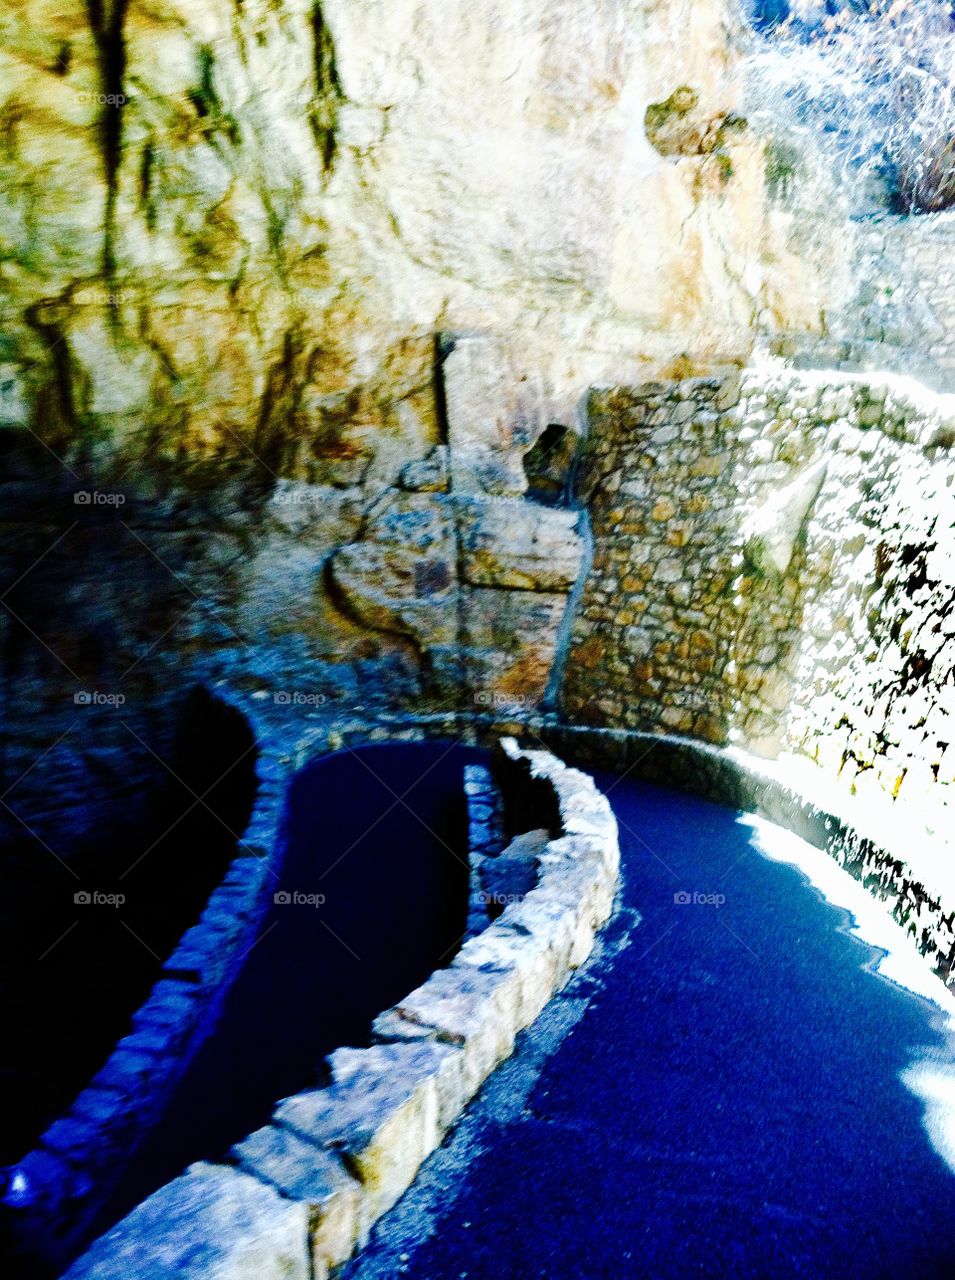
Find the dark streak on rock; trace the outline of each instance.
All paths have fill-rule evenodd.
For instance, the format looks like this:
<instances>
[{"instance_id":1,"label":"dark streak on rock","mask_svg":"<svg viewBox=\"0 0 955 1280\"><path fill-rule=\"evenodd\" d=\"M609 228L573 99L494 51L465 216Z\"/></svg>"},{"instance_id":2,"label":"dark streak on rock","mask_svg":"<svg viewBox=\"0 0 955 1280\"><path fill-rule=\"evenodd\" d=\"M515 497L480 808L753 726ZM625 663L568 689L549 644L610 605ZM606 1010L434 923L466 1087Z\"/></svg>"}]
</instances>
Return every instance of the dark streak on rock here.
<instances>
[{"instance_id":1,"label":"dark streak on rock","mask_svg":"<svg viewBox=\"0 0 955 1280\"><path fill-rule=\"evenodd\" d=\"M104 275L111 277L115 270L115 214L118 172L121 160L124 98L123 90L127 60L124 29L129 0L86 0L89 21L98 53L102 94L105 100L102 106L99 123L106 185L106 201L104 213L103 267Z\"/></svg>"},{"instance_id":2,"label":"dark streak on rock","mask_svg":"<svg viewBox=\"0 0 955 1280\"><path fill-rule=\"evenodd\" d=\"M312 8L311 19L313 34L314 81L315 95L310 112L310 123L321 155L324 172L328 174L333 170L337 149L337 132L339 108L344 97L338 73L334 38L325 20L320 1L316 0Z\"/></svg>"}]
</instances>

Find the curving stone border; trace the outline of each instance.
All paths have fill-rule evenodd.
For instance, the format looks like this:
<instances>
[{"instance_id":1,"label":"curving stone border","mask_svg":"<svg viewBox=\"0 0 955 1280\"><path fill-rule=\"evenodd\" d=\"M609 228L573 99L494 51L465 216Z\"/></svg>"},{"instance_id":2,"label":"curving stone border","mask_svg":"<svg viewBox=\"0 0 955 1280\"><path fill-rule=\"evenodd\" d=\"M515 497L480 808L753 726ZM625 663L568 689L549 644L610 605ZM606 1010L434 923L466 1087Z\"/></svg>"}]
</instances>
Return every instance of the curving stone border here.
<instances>
[{"instance_id":1,"label":"curving stone border","mask_svg":"<svg viewBox=\"0 0 955 1280\"><path fill-rule=\"evenodd\" d=\"M252 1134L232 1150L235 1165L197 1164L155 1193L90 1248L67 1273L70 1280L126 1278L215 1277L222 1280L319 1280L361 1248L373 1223L397 1201L487 1077L513 1050L516 1035L530 1024L592 950L595 933L611 914L620 860L616 819L592 779L545 751L523 751L512 738L504 738L495 764L511 829L536 827L546 818L553 835L538 858L538 882L522 900L510 904L493 924L466 942L452 962L376 1020L369 1048L341 1048L329 1057L331 1084L281 1101L270 1124Z\"/></svg>"},{"instance_id":2,"label":"curving stone border","mask_svg":"<svg viewBox=\"0 0 955 1280\"><path fill-rule=\"evenodd\" d=\"M517 719L488 716L431 716L383 718L377 725L338 726L332 733L335 744L431 737L455 737L469 743L486 744L510 733L588 766L593 765L682 790L767 818L828 853L869 891L909 933L917 950L949 987L955 990L955 839L949 830L926 831L925 816L902 799L880 805L848 794L825 769L808 761L788 757L773 761L734 747L719 747L688 736L572 723L554 715L533 714ZM316 750L316 740L309 734L299 743L299 752ZM328 728L318 735L323 746L329 740Z\"/></svg>"},{"instance_id":3,"label":"curving stone border","mask_svg":"<svg viewBox=\"0 0 955 1280\"><path fill-rule=\"evenodd\" d=\"M65 1112L46 1129L33 1149L10 1170L4 1206L12 1213L11 1228L46 1240L51 1264L71 1251L101 1213L124 1176L130 1158L161 1121L172 1092L217 1022L218 1013L257 935L268 904L267 884L282 853L279 827L288 771L283 761L260 743L256 797L239 852L210 896L196 924L186 930L164 964L146 1000L131 1017L131 1031L117 1042L105 1063Z\"/></svg>"},{"instance_id":4,"label":"curving stone border","mask_svg":"<svg viewBox=\"0 0 955 1280\"><path fill-rule=\"evenodd\" d=\"M345 1256L365 1241L375 1212L418 1166L480 1075L509 1052L506 1026L534 1008L529 989L548 972L539 944L541 927L566 940L566 904L574 873L569 865L560 891L546 872L524 902L510 906L494 925L468 943L466 960L440 972L376 1022L376 1044L365 1050L344 1049L332 1056L332 1087L290 1100L288 1110L236 1148L234 1166L199 1164L154 1194L87 1253L69 1273L73 1279L132 1275L154 1280L193 1275L253 1276L258 1280L327 1274L330 1257ZM374 743L446 738L486 745L502 733L516 734L580 761L681 789L767 818L825 850L865 885L911 933L915 945L949 984L955 986L955 891L912 863L915 835L900 839L863 807L833 793L821 771L797 776L788 766L684 737L570 724L554 716L530 716L522 720L451 714L318 726L285 738L285 754L272 753L290 773L323 751ZM543 752L520 752L510 741L499 777L510 802L534 807L524 825L541 825L541 797L526 794L538 770L554 775L547 788L563 794L562 811L575 828L549 842L546 857L561 856L562 841L586 840L581 851L592 857L582 813L573 818L572 778L585 778ZM332 1094L340 1105L341 1130L315 1110L314 1094ZM510 952L522 930L528 930L528 961L517 967ZM586 955L593 931L584 925L570 955ZM399 1157L406 1127L417 1125L418 1145ZM355 1077L360 1071L371 1111L362 1117ZM559 985L563 952L555 943L554 991ZM394 1082L406 1075L410 1082L403 1093ZM446 975L457 966L453 990ZM327 1147L317 1145L323 1124ZM525 785L524 801L514 796Z\"/></svg>"},{"instance_id":5,"label":"curving stone border","mask_svg":"<svg viewBox=\"0 0 955 1280\"><path fill-rule=\"evenodd\" d=\"M950 831L926 832L924 815L901 800L881 805L849 795L823 767L786 757L774 762L737 748L715 746L689 736L571 723L554 714L531 714L517 718L474 714L382 717L374 726L364 722L307 731L296 745L296 759L302 762L317 750L362 743L446 737L484 746L504 733L529 738L560 755L679 789L767 818L827 852L867 888L911 935L916 949L947 984L955 991L955 841Z\"/></svg>"}]
</instances>

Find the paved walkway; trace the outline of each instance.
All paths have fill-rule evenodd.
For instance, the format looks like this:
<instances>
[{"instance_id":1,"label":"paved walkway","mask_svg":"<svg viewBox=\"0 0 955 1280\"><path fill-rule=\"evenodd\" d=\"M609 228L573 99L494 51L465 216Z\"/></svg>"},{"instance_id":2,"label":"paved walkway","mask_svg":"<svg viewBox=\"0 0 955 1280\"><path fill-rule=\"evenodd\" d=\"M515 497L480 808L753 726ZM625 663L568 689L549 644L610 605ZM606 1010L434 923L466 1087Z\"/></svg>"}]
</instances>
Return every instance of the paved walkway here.
<instances>
[{"instance_id":1,"label":"paved walkway","mask_svg":"<svg viewBox=\"0 0 955 1280\"><path fill-rule=\"evenodd\" d=\"M950 1277L955 1275L955 1178L927 1140L921 1101L903 1085L900 1074L921 1060L945 1057L939 1009L872 972L879 954L846 933L847 914L824 901L794 868L762 856L732 812L610 775L602 778L621 823L624 881L622 910L606 932L597 956L522 1040L520 1052L501 1069L348 1274L350 1280L409 1275L418 1280L507 1280L511 1277L826 1277Z\"/></svg>"}]
</instances>

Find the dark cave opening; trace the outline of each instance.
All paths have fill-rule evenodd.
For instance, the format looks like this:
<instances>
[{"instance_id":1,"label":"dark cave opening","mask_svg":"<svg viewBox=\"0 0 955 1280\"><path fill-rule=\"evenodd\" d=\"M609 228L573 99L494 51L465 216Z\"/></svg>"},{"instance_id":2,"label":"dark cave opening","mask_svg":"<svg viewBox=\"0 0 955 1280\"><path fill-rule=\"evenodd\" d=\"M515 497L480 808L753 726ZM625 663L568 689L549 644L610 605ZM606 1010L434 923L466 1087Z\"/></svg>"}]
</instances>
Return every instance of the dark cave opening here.
<instances>
[{"instance_id":1,"label":"dark cave opening","mask_svg":"<svg viewBox=\"0 0 955 1280\"><path fill-rule=\"evenodd\" d=\"M579 445L579 438L576 432L560 424L552 423L545 428L531 448L524 456L524 469L528 484L527 497L534 501L551 506L566 505L570 502L571 476Z\"/></svg>"}]
</instances>

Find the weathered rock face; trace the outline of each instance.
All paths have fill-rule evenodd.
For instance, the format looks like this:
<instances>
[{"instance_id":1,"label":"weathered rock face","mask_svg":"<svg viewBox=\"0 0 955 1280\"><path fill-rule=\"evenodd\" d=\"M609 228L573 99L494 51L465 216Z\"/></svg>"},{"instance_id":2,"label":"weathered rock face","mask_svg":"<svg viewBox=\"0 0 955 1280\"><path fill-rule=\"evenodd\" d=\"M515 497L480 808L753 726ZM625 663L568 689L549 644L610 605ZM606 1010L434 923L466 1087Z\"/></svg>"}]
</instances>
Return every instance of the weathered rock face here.
<instances>
[{"instance_id":1,"label":"weathered rock face","mask_svg":"<svg viewBox=\"0 0 955 1280\"><path fill-rule=\"evenodd\" d=\"M202 665L244 690L362 704L366 698L541 701L582 550L573 513L526 497L563 498L582 423L577 407L585 388L721 366L747 357L757 334L815 335L852 293L851 254L838 252L844 225L819 202L824 187L790 178L778 144L767 167L762 132L739 116L746 47L732 0L390 0L249 0L232 7L182 0L115 0L104 7L21 0L5 16L0 53L0 436L29 443L34 459L21 478L37 501L0 504L14 554L3 582L18 585L0 618L14 738L27 744L24 766L67 728L76 690L135 690L146 702ZM127 504L77 514L78 492ZM683 575L678 527L663 573ZM87 534L87 515L112 517Z\"/></svg>"},{"instance_id":2,"label":"weathered rock face","mask_svg":"<svg viewBox=\"0 0 955 1280\"><path fill-rule=\"evenodd\" d=\"M558 630L583 561L583 545L577 529L579 514L511 500L505 518L484 500L426 494L388 494L364 528L362 539L339 550L330 559L330 578L342 608L370 633L394 633L408 638L431 673L431 687L442 692L445 706L464 698L479 706L537 706L543 698L556 651Z\"/></svg>"},{"instance_id":3,"label":"weathered rock face","mask_svg":"<svg viewBox=\"0 0 955 1280\"><path fill-rule=\"evenodd\" d=\"M12 451L0 487L0 526L4 535L0 643L7 785L17 790L0 817L0 831L22 840L32 832L66 858L76 842L62 810L72 805L98 824L97 796L139 776L160 742L171 693L194 682L240 690L273 704L272 715L336 721L401 707L432 711L513 711L540 706L551 683L569 597L584 564L579 510L524 498L526 456L554 482L550 503L566 494L578 436L540 411L529 424L519 396L507 397L485 370L497 368L496 344L467 339L474 382L466 413L453 394L453 360L429 390L448 440L400 467L395 485L369 479L346 487L281 478L264 492L222 468L209 467L204 491L162 484L162 474L133 482L98 481L95 464L61 465L27 432L32 451ZM457 465L457 453L488 423L490 469ZM490 474L508 477L508 495L484 491ZM560 447L548 455L548 431L557 432ZM441 351L453 354L454 339L442 338ZM95 845L96 830L75 833ZM98 757L105 751L113 763L107 772Z\"/></svg>"},{"instance_id":4,"label":"weathered rock face","mask_svg":"<svg viewBox=\"0 0 955 1280\"><path fill-rule=\"evenodd\" d=\"M240 6L113 0L96 20L80 0L54 6L23 0L5 18L0 83L0 222L5 300L0 367L2 421L28 425L61 449L93 448L112 436L126 453L158 461L203 453L259 459L264 472L348 484L371 468L393 476L399 459L438 441L430 380L433 331L478 329L502 334L519 364L549 374L559 394L573 398L601 373L625 374L685 355L702 364L746 354L762 268L777 251L765 239L761 144L722 125L733 108L733 6L724 0L675 5L657 0L547 0L543 3L447 0L250 0ZM646 108L689 86L703 144L665 156L646 140Z\"/></svg>"}]
</instances>

